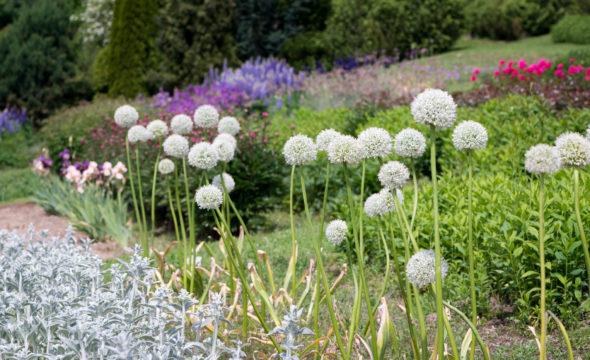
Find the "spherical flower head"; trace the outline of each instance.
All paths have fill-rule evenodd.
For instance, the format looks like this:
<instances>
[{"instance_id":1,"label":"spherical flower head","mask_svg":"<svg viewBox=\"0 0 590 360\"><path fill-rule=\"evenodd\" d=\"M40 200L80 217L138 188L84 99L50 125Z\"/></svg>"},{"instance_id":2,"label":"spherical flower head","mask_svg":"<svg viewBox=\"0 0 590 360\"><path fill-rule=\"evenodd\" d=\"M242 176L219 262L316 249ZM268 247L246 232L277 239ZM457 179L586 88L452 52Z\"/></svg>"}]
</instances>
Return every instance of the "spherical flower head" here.
<instances>
[{"instance_id":1,"label":"spherical flower head","mask_svg":"<svg viewBox=\"0 0 590 360\"><path fill-rule=\"evenodd\" d=\"M412 128L406 128L398 133L395 137L394 142L394 150L396 154L402 157L413 158L418 158L422 156L425 151L426 145L426 141L424 137L421 132Z\"/></svg>"},{"instance_id":2,"label":"spherical flower head","mask_svg":"<svg viewBox=\"0 0 590 360\"><path fill-rule=\"evenodd\" d=\"M142 142L146 142L151 138L151 134L144 126L140 125L133 125L128 131L127 137L129 142L131 143Z\"/></svg>"},{"instance_id":3,"label":"spherical flower head","mask_svg":"<svg viewBox=\"0 0 590 360\"><path fill-rule=\"evenodd\" d=\"M194 115L194 120L197 125L201 127L209 128L213 127L218 124L219 120L219 114L216 108L210 105L202 105L195 110Z\"/></svg>"},{"instance_id":4,"label":"spherical flower head","mask_svg":"<svg viewBox=\"0 0 590 360\"><path fill-rule=\"evenodd\" d=\"M333 139L328 148L328 158L331 163L348 164L353 165L358 163L366 157L365 149L361 146L357 139L348 135L342 135Z\"/></svg>"},{"instance_id":5,"label":"spherical flower head","mask_svg":"<svg viewBox=\"0 0 590 360\"><path fill-rule=\"evenodd\" d=\"M393 190L394 189L399 189L403 187L409 178L410 174L408 168L402 163L398 161L390 161L382 166L378 174L378 178L381 183L385 188Z\"/></svg>"},{"instance_id":6,"label":"spherical flower head","mask_svg":"<svg viewBox=\"0 0 590 360\"><path fill-rule=\"evenodd\" d=\"M224 117L219 121L218 128L218 133L225 133L234 136L238 134L240 130L240 125L237 119L233 117Z\"/></svg>"},{"instance_id":7,"label":"spherical flower head","mask_svg":"<svg viewBox=\"0 0 590 360\"><path fill-rule=\"evenodd\" d=\"M392 193L388 189L384 189L378 193L373 194L366 199L364 205L364 211L370 218L374 218L385 215L395 210L395 202Z\"/></svg>"},{"instance_id":8,"label":"spherical flower head","mask_svg":"<svg viewBox=\"0 0 590 360\"><path fill-rule=\"evenodd\" d=\"M213 185L205 185L198 189L195 196L195 200L199 208L205 210L212 210L216 209L220 207L223 201L223 192Z\"/></svg>"},{"instance_id":9,"label":"spherical flower head","mask_svg":"<svg viewBox=\"0 0 590 360\"><path fill-rule=\"evenodd\" d=\"M589 125L586 132L586 137L589 142L590 140L590 125Z\"/></svg>"},{"instance_id":10,"label":"spherical flower head","mask_svg":"<svg viewBox=\"0 0 590 360\"><path fill-rule=\"evenodd\" d=\"M193 123L189 116L182 114L178 114L173 117L171 121L171 128L174 133L180 135L189 135L193 128Z\"/></svg>"},{"instance_id":11,"label":"spherical flower head","mask_svg":"<svg viewBox=\"0 0 590 360\"><path fill-rule=\"evenodd\" d=\"M326 129L324 130L323 130L317 135L316 140L316 145L319 151L327 152L330 144L336 137L342 136L343 135L333 129Z\"/></svg>"},{"instance_id":12,"label":"spherical flower head","mask_svg":"<svg viewBox=\"0 0 590 360\"><path fill-rule=\"evenodd\" d=\"M235 187L235 182L232 176L224 172L223 175L223 184L220 175L216 175L213 179L212 181L212 185L213 185L223 192L223 185L225 185L225 187L228 193L230 193Z\"/></svg>"},{"instance_id":13,"label":"spherical flower head","mask_svg":"<svg viewBox=\"0 0 590 360\"><path fill-rule=\"evenodd\" d=\"M221 133L214 139L213 143L221 142L222 141L229 142L235 147L237 147L237 141L235 137L229 134L225 133Z\"/></svg>"},{"instance_id":14,"label":"spherical flower head","mask_svg":"<svg viewBox=\"0 0 590 360\"><path fill-rule=\"evenodd\" d=\"M154 120L150 122L147 126L147 130L150 131L154 138L159 139L166 137L168 134L168 128L167 124L163 121L158 119L159 120Z\"/></svg>"},{"instance_id":15,"label":"spherical flower head","mask_svg":"<svg viewBox=\"0 0 590 360\"><path fill-rule=\"evenodd\" d=\"M420 289L429 284L436 282L435 273L435 253L431 250L420 250L410 258L406 266L406 274L410 283ZM441 256L441 276L443 280L446 276L448 271L448 266L445 260Z\"/></svg>"},{"instance_id":16,"label":"spherical flower head","mask_svg":"<svg viewBox=\"0 0 590 360\"><path fill-rule=\"evenodd\" d=\"M560 135L555 142L555 146L560 154L563 166L568 167L582 167L587 166L590 162L590 141L578 133L573 133L571 132Z\"/></svg>"},{"instance_id":17,"label":"spherical flower head","mask_svg":"<svg viewBox=\"0 0 590 360\"><path fill-rule=\"evenodd\" d=\"M173 161L169 159L163 159L159 162L158 167L158 169L161 174L166 175L172 173L175 169L175 165Z\"/></svg>"},{"instance_id":18,"label":"spherical flower head","mask_svg":"<svg viewBox=\"0 0 590 360\"><path fill-rule=\"evenodd\" d=\"M389 132L384 129L375 127L364 129L358 136L358 142L365 150L367 158L381 158L386 157L391 154L393 140Z\"/></svg>"},{"instance_id":19,"label":"spherical flower head","mask_svg":"<svg viewBox=\"0 0 590 360\"><path fill-rule=\"evenodd\" d=\"M214 141L212 146L216 149L219 161L227 163L227 162L231 161L234 157L235 152L236 148L235 147L231 142L227 141Z\"/></svg>"},{"instance_id":20,"label":"spherical flower head","mask_svg":"<svg viewBox=\"0 0 590 360\"><path fill-rule=\"evenodd\" d=\"M124 128L129 128L136 124L139 118L139 114L135 108L129 105L123 105L116 109L114 116L114 119L117 125Z\"/></svg>"},{"instance_id":21,"label":"spherical flower head","mask_svg":"<svg viewBox=\"0 0 590 360\"><path fill-rule=\"evenodd\" d=\"M337 246L341 244L347 237L348 229L346 222L342 220L333 220L327 225L325 232L326 237L333 245Z\"/></svg>"},{"instance_id":22,"label":"spherical flower head","mask_svg":"<svg viewBox=\"0 0 590 360\"><path fill-rule=\"evenodd\" d=\"M529 172L535 174L553 174L561 169L561 159L560 154L556 147L544 144L539 144L530 148L525 155L525 169Z\"/></svg>"},{"instance_id":23,"label":"spherical flower head","mask_svg":"<svg viewBox=\"0 0 590 360\"><path fill-rule=\"evenodd\" d=\"M416 122L428 125L433 125L439 129L446 129L452 126L456 118L456 105L451 95L444 91L439 89L426 89L415 98L411 104L411 112Z\"/></svg>"},{"instance_id":24,"label":"spherical flower head","mask_svg":"<svg viewBox=\"0 0 590 360\"><path fill-rule=\"evenodd\" d=\"M183 158L189 150L189 144L187 139L182 136L176 134L172 134L166 139L162 145L165 153L169 156L177 158Z\"/></svg>"},{"instance_id":25,"label":"spherical flower head","mask_svg":"<svg viewBox=\"0 0 590 360\"><path fill-rule=\"evenodd\" d=\"M285 144L283 150L283 154L287 163L290 165L301 165L309 163L315 160L317 156L317 148L313 140L309 137L305 135L295 135L290 138Z\"/></svg>"},{"instance_id":26,"label":"spherical flower head","mask_svg":"<svg viewBox=\"0 0 590 360\"><path fill-rule=\"evenodd\" d=\"M477 122L469 120L461 122L455 129L452 136L454 145L457 150L475 150L484 148L486 146L488 139L488 135L484 126Z\"/></svg>"},{"instance_id":27,"label":"spherical flower head","mask_svg":"<svg viewBox=\"0 0 590 360\"><path fill-rule=\"evenodd\" d=\"M216 148L211 144L207 142L202 142L194 145L190 150L188 154L188 163L192 166L201 169L208 170L213 168L217 165L218 161L218 153Z\"/></svg>"}]
</instances>

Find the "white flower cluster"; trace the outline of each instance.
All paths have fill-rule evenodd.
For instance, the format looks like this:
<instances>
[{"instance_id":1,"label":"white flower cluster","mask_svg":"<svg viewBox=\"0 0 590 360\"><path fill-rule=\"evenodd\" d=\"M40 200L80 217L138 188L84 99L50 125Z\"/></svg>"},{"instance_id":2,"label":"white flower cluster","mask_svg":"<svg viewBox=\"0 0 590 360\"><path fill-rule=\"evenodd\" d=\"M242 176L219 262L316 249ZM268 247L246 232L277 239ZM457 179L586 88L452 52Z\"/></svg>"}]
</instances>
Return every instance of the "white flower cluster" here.
<instances>
[{"instance_id":1,"label":"white flower cluster","mask_svg":"<svg viewBox=\"0 0 590 360\"><path fill-rule=\"evenodd\" d=\"M217 165L218 161L218 152L216 148L211 144L207 142L202 142L194 145L190 150L188 154L188 164L199 169L208 170L212 169Z\"/></svg>"},{"instance_id":2,"label":"white flower cluster","mask_svg":"<svg viewBox=\"0 0 590 360\"><path fill-rule=\"evenodd\" d=\"M234 157L234 156L236 148L230 141L221 140L223 141L214 141L212 146L216 149L219 161L227 163L227 162L231 161Z\"/></svg>"},{"instance_id":3,"label":"white flower cluster","mask_svg":"<svg viewBox=\"0 0 590 360\"><path fill-rule=\"evenodd\" d=\"M336 136L329 144L328 149L328 158L331 163L353 165L358 163L366 157L366 151L360 144L358 140L351 136L347 135Z\"/></svg>"},{"instance_id":4,"label":"white flower cluster","mask_svg":"<svg viewBox=\"0 0 590 360\"><path fill-rule=\"evenodd\" d=\"M398 133L395 137L394 142L394 150L396 154L402 157L413 158L418 158L422 156L425 151L426 146L426 142L424 136L419 131L412 128L406 128Z\"/></svg>"},{"instance_id":5,"label":"white flower cluster","mask_svg":"<svg viewBox=\"0 0 590 360\"><path fill-rule=\"evenodd\" d=\"M391 153L393 140L389 132L384 129L375 127L364 129L358 136L359 145L364 148L367 158L383 158L389 156Z\"/></svg>"},{"instance_id":6,"label":"white flower cluster","mask_svg":"<svg viewBox=\"0 0 590 360\"><path fill-rule=\"evenodd\" d=\"M205 128L209 128L213 127L217 125L219 121L219 114L216 108L210 105L202 105L197 108L194 113L194 120L195 124L201 127Z\"/></svg>"},{"instance_id":7,"label":"white flower cluster","mask_svg":"<svg viewBox=\"0 0 590 360\"><path fill-rule=\"evenodd\" d=\"M198 189L195 196L195 200L197 204L200 209L208 210L212 210L216 209L220 207L223 201L223 193L219 188L214 185L205 185Z\"/></svg>"},{"instance_id":8,"label":"white flower cluster","mask_svg":"<svg viewBox=\"0 0 590 360\"><path fill-rule=\"evenodd\" d=\"M232 192L235 187L235 182L232 176L224 172L223 175L223 183L222 183L220 175L217 175L213 178L212 182L212 186L213 185L223 192L223 185L225 185L225 187L228 193Z\"/></svg>"},{"instance_id":9,"label":"white flower cluster","mask_svg":"<svg viewBox=\"0 0 590 360\"><path fill-rule=\"evenodd\" d=\"M130 128L138 122L139 116L137 110L133 107L129 105L123 105L116 109L114 116L115 123L119 126L125 128Z\"/></svg>"},{"instance_id":10,"label":"white flower cluster","mask_svg":"<svg viewBox=\"0 0 590 360\"><path fill-rule=\"evenodd\" d=\"M333 245L337 246L341 244L345 240L347 236L348 230L346 222L342 220L333 220L327 225L325 232L326 237Z\"/></svg>"},{"instance_id":11,"label":"white flower cluster","mask_svg":"<svg viewBox=\"0 0 590 360\"><path fill-rule=\"evenodd\" d=\"M403 187L409 178L410 174L408 168L402 163L398 161L390 161L382 166L378 174L378 178L381 183L385 188L393 190L394 189L399 189Z\"/></svg>"},{"instance_id":12,"label":"white flower cluster","mask_svg":"<svg viewBox=\"0 0 590 360\"><path fill-rule=\"evenodd\" d=\"M218 126L218 133L226 133L234 136L238 134L240 130L240 125L236 118L232 117L224 117L219 121Z\"/></svg>"},{"instance_id":13,"label":"white flower cluster","mask_svg":"<svg viewBox=\"0 0 590 360\"><path fill-rule=\"evenodd\" d=\"M164 142L162 146L165 153L169 156L177 158L183 158L189 150L188 140L182 136L176 134L172 134Z\"/></svg>"},{"instance_id":14,"label":"white flower cluster","mask_svg":"<svg viewBox=\"0 0 590 360\"><path fill-rule=\"evenodd\" d=\"M133 125L128 131L127 137L129 142L133 144L133 143L140 142L146 142L151 139L152 135L144 126L140 125Z\"/></svg>"},{"instance_id":15,"label":"white flower cluster","mask_svg":"<svg viewBox=\"0 0 590 360\"><path fill-rule=\"evenodd\" d=\"M439 89L426 89L415 98L411 104L411 112L416 122L428 125L433 125L439 129L446 129L452 126L456 118L456 105L451 95L444 91Z\"/></svg>"},{"instance_id":16,"label":"white flower cluster","mask_svg":"<svg viewBox=\"0 0 590 360\"><path fill-rule=\"evenodd\" d=\"M174 133L180 135L189 135L193 128L193 123L190 117L184 114L178 114L173 117L171 121L171 128Z\"/></svg>"},{"instance_id":17,"label":"white flower cluster","mask_svg":"<svg viewBox=\"0 0 590 360\"><path fill-rule=\"evenodd\" d=\"M452 136L454 145L457 150L472 150L481 149L486 146L488 139L488 135L484 126L477 122L469 120L461 122L455 129Z\"/></svg>"},{"instance_id":18,"label":"white flower cluster","mask_svg":"<svg viewBox=\"0 0 590 360\"><path fill-rule=\"evenodd\" d=\"M159 162L158 167L158 169L161 174L166 175L172 173L175 169L175 165L173 161L169 159L163 159Z\"/></svg>"},{"instance_id":19,"label":"white flower cluster","mask_svg":"<svg viewBox=\"0 0 590 360\"><path fill-rule=\"evenodd\" d=\"M410 258L406 266L406 274L409 281L411 283L420 289L427 285L435 282L435 253L431 250L420 250ZM448 266L445 260L441 256L441 275L443 280L445 278L448 271Z\"/></svg>"},{"instance_id":20,"label":"white flower cluster","mask_svg":"<svg viewBox=\"0 0 590 360\"><path fill-rule=\"evenodd\" d=\"M316 140L316 145L319 151L327 152L330 144L334 139L343 135L333 129L326 129L324 130L323 130L317 135Z\"/></svg>"},{"instance_id":21,"label":"white flower cluster","mask_svg":"<svg viewBox=\"0 0 590 360\"><path fill-rule=\"evenodd\" d=\"M555 145L560 154L563 166L570 167L584 167L590 164L590 141L580 134L569 132L561 135L555 140Z\"/></svg>"},{"instance_id":22,"label":"white flower cluster","mask_svg":"<svg viewBox=\"0 0 590 360\"><path fill-rule=\"evenodd\" d=\"M160 139L166 137L168 134L168 127L166 123L163 121L158 119L152 121L147 125L147 129L152 135L155 139Z\"/></svg>"},{"instance_id":23,"label":"white flower cluster","mask_svg":"<svg viewBox=\"0 0 590 360\"><path fill-rule=\"evenodd\" d=\"M387 189L383 189L378 193L373 194L366 199L364 205L364 211L370 218L374 218L388 214L395 210L395 201L392 193Z\"/></svg>"},{"instance_id":24,"label":"white flower cluster","mask_svg":"<svg viewBox=\"0 0 590 360\"><path fill-rule=\"evenodd\" d=\"M109 40L115 0L86 0L81 13L73 15L69 18L72 22L76 22L80 23L78 32L81 36L84 43L94 42L101 45L105 45Z\"/></svg>"},{"instance_id":25,"label":"white flower cluster","mask_svg":"<svg viewBox=\"0 0 590 360\"><path fill-rule=\"evenodd\" d=\"M317 156L317 147L312 139L305 135L295 135L290 138L285 144L283 150L283 154L288 165L302 165L307 164L315 160Z\"/></svg>"},{"instance_id":26,"label":"white flower cluster","mask_svg":"<svg viewBox=\"0 0 590 360\"><path fill-rule=\"evenodd\" d=\"M529 172L535 174L553 174L561 169L561 159L559 151L555 147L544 144L539 144L530 148L525 155L525 169Z\"/></svg>"},{"instance_id":27,"label":"white flower cluster","mask_svg":"<svg viewBox=\"0 0 590 360\"><path fill-rule=\"evenodd\" d=\"M213 143L219 142L222 141L230 142L234 147L237 147L237 141L235 137L229 134L225 133L221 133L214 139Z\"/></svg>"}]
</instances>

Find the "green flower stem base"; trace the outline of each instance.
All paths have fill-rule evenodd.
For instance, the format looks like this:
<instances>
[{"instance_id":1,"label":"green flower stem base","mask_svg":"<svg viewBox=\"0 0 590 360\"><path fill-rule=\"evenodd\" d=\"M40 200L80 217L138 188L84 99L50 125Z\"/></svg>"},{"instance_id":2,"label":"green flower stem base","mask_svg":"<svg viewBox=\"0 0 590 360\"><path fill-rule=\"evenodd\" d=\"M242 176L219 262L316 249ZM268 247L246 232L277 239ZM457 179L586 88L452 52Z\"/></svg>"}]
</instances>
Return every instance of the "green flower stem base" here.
<instances>
[{"instance_id":1,"label":"green flower stem base","mask_svg":"<svg viewBox=\"0 0 590 360\"><path fill-rule=\"evenodd\" d=\"M136 218L137 225L139 226L139 238L143 240L143 230L140 213L137 201L134 183L132 168L132 164L130 159L129 142L126 136L126 141L125 145L127 161L127 166L129 173L130 186L131 188L134 207Z\"/></svg>"}]
</instances>

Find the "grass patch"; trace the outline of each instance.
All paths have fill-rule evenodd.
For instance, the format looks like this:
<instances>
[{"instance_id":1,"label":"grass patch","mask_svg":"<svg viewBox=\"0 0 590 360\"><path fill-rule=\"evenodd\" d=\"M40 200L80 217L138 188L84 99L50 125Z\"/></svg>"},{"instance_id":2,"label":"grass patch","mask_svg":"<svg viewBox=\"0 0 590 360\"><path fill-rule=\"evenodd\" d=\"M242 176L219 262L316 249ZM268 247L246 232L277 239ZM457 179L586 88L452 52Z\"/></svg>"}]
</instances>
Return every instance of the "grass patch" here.
<instances>
[{"instance_id":1,"label":"grass patch","mask_svg":"<svg viewBox=\"0 0 590 360\"><path fill-rule=\"evenodd\" d=\"M32 170L28 168L16 169L0 170L0 203L10 203L18 201L23 201L28 199L32 196L35 189L39 183L39 178Z\"/></svg>"}]
</instances>

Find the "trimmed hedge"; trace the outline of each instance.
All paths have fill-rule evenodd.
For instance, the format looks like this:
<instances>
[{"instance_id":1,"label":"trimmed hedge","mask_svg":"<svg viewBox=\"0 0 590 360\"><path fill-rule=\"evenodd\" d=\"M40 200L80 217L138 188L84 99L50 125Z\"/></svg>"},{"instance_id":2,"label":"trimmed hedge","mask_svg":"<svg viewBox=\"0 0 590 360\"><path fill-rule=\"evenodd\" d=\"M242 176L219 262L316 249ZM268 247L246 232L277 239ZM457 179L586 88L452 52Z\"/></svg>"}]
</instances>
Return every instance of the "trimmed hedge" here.
<instances>
[{"instance_id":1,"label":"trimmed hedge","mask_svg":"<svg viewBox=\"0 0 590 360\"><path fill-rule=\"evenodd\" d=\"M563 42L567 43L586 44L590 44L590 15L567 15L552 28L551 33L553 42L559 43Z\"/></svg>"}]
</instances>

